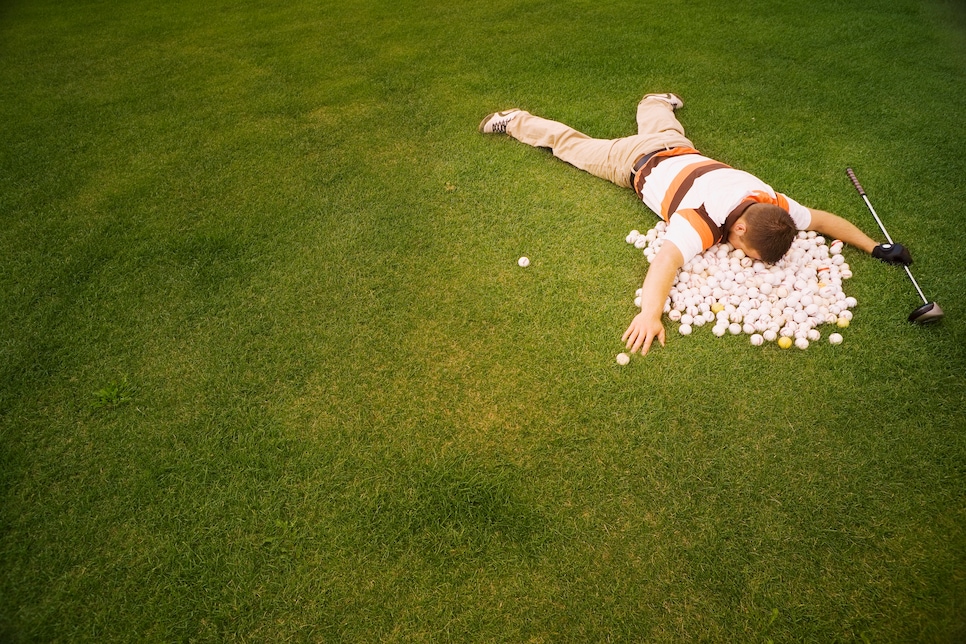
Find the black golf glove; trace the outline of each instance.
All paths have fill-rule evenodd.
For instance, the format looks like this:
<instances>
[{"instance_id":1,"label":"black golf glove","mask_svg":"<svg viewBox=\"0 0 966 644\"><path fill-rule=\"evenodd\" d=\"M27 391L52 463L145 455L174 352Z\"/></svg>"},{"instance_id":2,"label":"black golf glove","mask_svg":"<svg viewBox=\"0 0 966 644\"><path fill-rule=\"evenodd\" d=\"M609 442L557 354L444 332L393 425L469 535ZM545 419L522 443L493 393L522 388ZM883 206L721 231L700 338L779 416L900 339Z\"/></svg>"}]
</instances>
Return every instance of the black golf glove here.
<instances>
[{"instance_id":1,"label":"black golf glove","mask_svg":"<svg viewBox=\"0 0 966 644\"><path fill-rule=\"evenodd\" d=\"M884 243L875 247L872 252L873 257L890 264L896 264L910 266L913 262L910 252L902 245L898 243L888 244L890 243Z\"/></svg>"}]
</instances>

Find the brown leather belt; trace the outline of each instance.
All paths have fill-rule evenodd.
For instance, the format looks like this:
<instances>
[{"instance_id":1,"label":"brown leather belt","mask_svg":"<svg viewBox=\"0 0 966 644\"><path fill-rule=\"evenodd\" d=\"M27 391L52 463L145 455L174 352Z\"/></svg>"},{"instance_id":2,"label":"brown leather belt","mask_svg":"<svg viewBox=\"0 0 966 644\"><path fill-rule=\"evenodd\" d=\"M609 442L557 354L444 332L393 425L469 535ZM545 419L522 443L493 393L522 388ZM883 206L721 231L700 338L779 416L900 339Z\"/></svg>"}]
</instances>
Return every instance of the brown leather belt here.
<instances>
[{"instance_id":1,"label":"brown leather belt","mask_svg":"<svg viewBox=\"0 0 966 644\"><path fill-rule=\"evenodd\" d=\"M642 167L658 152L664 150L655 150L655 151L645 154L639 157L638 158L633 165L630 175L630 182L631 186L634 186L636 176L640 169Z\"/></svg>"}]
</instances>

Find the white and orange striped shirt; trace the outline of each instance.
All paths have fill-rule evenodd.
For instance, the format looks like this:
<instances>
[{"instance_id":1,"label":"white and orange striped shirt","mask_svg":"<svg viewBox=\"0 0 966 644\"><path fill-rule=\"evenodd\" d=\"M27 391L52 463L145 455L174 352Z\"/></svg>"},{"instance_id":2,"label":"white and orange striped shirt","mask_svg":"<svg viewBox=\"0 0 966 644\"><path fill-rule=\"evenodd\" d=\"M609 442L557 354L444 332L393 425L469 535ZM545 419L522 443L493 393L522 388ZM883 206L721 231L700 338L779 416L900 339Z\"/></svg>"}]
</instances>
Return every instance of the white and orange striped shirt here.
<instances>
[{"instance_id":1,"label":"white and orange striped shirt","mask_svg":"<svg viewBox=\"0 0 966 644\"><path fill-rule=\"evenodd\" d=\"M685 262L719 242L727 240L728 231L735 220L753 203L770 203L786 209L799 230L805 230L811 224L810 210L778 192L754 176L704 156L690 148L674 148L660 151L648 157L636 172L633 183L637 193L648 207L669 224L664 239L672 241L682 254Z\"/></svg>"}]
</instances>

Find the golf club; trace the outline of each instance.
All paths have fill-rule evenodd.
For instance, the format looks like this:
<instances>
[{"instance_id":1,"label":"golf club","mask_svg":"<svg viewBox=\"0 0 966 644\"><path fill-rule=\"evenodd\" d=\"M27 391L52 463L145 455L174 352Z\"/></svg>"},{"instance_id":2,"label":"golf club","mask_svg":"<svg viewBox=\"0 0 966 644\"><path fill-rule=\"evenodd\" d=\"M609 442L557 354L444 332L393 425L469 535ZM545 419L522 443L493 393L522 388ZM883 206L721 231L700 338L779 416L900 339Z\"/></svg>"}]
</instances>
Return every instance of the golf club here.
<instances>
[{"instance_id":1,"label":"golf club","mask_svg":"<svg viewBox=\"0 0 966 644\"><path fill-rule=\"evenodd\" d=\"M936 322L942 319L944 313L937 303L928 301L908 266L904 266L905 271L925 305L916 309L909 315L908 320L913 323L924 324ZM847 174L875 219L879 227L890 245L894 243L868 198L864 189L858 180L852 168L847 168Z\"/></svg>"}]
</instances>

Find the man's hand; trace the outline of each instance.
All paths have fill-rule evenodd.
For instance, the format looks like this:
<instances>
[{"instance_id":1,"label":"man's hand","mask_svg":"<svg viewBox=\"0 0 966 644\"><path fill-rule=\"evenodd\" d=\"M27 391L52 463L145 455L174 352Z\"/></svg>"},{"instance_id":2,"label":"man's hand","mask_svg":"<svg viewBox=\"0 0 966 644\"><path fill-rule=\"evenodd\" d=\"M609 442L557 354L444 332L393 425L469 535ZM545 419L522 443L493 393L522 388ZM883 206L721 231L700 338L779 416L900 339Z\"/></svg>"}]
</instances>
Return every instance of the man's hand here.
<instances>
[{"instance_id":1,"label":"man's hand","mask_svg":"<svg viewBox=\"0 0 966 644\"><path fill-rule=\"evenodd\" d=\"M664 347L666 337L664 328L659 315L655 320L654 316L641 312L636 315L622 337L622 341L626 342L626 346L632 354L640 349L642 356L647 354L655 337Z\"/></svg>"},{"instance_id":2,"label":"man's hand","mask_svg":"<svg viewBox=\"0 0 966 644\"><path fill-rule=\"evenodd\" d=\"M910 252L902 244L896 243L891 244L883 243L875 247L872 252L873 257L887 263L910 266L913 262Z\"/></svg>"},{"instance_id":3,"label":"man's hand","mask_svg":"<svg viewBox=\"0 0 966 644\"><path fill-rule=\"evenodd\" d=\"M665 330L661 321L664 305L678 271L684 263L682 254L673 242L666 241L650 265L642 287L641 300L641 312L637 314L621 338L632 353L641 350L642 355L646 355L656 337L663 347L665 343Z\"/></svg>"}]
</instances>

